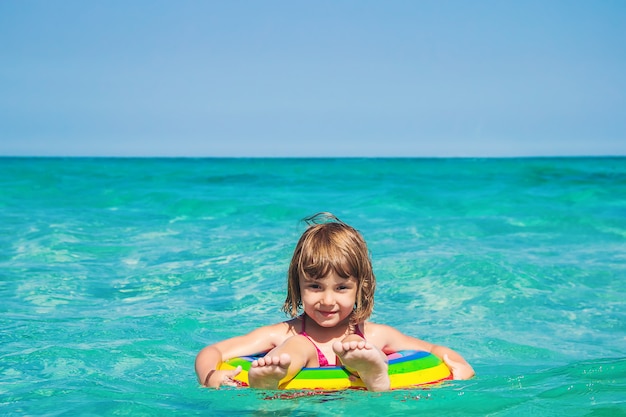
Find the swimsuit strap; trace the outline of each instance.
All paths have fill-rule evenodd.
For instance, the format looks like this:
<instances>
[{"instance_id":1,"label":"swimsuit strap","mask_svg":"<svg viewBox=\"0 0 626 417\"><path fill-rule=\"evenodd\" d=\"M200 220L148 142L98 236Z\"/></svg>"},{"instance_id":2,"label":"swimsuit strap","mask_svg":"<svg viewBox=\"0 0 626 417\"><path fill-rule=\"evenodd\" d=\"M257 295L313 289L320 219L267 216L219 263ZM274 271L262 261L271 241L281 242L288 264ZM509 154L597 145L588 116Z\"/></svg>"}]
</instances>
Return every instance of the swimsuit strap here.
<instances>
[{"instance_id":1,"label":"swimsuit strap","mask_svg":"<svg viewBox=\"0 0 626 417\"><path fill-rule=\"evenodd\" d=\"M331 366L323 353L318 347L314 341L308 336L305 330L306 318L306 314L302 314L302 328L300 334L301 335L305 337L312 343L316 350L317 351L318 361L320 367L324 367Z\"/></svg>"},{"instance_id":2,"label":"swimsuit strap","mask_svg":"<svg viewBox=\"0 0 626 417\"><path fill-rule=\"evenodd\" d=\"M305 330L306 326L306 314L302 314L302 326L301 331L299 334L305 337L312 343L315 348L317 352L319 366L322 367L333 366L329 364L328 360L323 353L312 339L308 335ZM355 334L365 339L364 335L357 324L355 327ZM339 363L338 358L336 363Z\"/></svg>"},{"instance_id":3,"label":"swimsuit strap","mask_svg":"<svg viewBox=\"0 0 626 417\"><path fill-rule=\"evenodd\" d=\"M363 338L364 340L365 338L364 334L361 331L358 324L355 327L355 332L353 333Z\"/></svg>"}]
</instances>

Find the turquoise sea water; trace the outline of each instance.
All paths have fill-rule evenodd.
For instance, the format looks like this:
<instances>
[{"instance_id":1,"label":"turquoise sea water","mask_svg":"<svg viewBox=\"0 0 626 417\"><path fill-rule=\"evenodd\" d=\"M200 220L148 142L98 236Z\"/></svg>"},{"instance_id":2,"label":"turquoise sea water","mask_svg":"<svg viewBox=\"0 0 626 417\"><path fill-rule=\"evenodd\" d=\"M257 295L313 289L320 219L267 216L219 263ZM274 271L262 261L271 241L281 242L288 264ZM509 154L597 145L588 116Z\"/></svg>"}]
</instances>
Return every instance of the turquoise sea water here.
<instances>
[{"instance_id":1,"label":"turquoise sea water","mask_svg":"<svg viewBox=\"0 0 626 417\"><path fill-rule=\"evenodd\" d=\"M548 416L626 416L626 158L524 159L178 159L0 158L0 415L90 416L119 415L267 415L320 416L343 415ZM468 381L452 381L439 388L373 393L359 390L284 399L281 393L238 389L207 390L198 386L193 369L195 354L206 345L285 318L280 309L285 295L285 278L291 252L304 227L298 220L319 211L330 211L360 230L370 245L378 286L373 321L390 324L409 334L459 350L474 366L478 376Z\"/></svg>"}]
</instances>

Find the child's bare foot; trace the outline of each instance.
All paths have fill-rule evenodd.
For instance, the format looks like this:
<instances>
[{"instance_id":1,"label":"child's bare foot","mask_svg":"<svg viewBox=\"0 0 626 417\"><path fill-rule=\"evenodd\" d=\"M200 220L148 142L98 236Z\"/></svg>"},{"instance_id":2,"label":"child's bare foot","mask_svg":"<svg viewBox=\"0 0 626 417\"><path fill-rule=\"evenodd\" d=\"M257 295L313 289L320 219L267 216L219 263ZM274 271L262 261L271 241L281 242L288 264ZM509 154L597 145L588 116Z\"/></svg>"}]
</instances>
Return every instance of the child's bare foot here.
<instances>
[{"instance_id":1,"label":"child's bare foot","mask_svg":"<svg viewBox=\"0 0 626 417\"><path fill-rule=\"evenodd\" d=\"M270 356L269 354L252 362L251 367L248 372L249 385L254 388L271 389L277 389L281 380L287 375L289 367L291 363L291 358L288 354L284 353L277 356Z\"/></svg>"},{"instance_id":2,"label":"child's bare foot","mask_svg":"<svg viewBox=\"0 0 626 417\"><path fill-rule=\"evenodd\" d=\"M333 349L335 353L340 359L343 365L351 370L356 371L368 390L375 391L385 391L390 389L390 382L388 374L388 366L386 356L378 349L358 336L349 336L342 342L334 342Z\"/></svg>"}]
</instances>

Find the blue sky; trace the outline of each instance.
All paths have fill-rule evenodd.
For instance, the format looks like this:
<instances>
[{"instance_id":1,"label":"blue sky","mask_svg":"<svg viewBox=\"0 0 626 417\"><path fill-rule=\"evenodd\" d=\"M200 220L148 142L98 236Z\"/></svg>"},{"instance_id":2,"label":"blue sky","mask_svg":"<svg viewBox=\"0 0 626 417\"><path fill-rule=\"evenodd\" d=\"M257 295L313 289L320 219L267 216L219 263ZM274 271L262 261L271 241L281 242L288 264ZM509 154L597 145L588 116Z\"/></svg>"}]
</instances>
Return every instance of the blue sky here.
<instances>
[{"instance_id":1,"label":"blue sky","mask_svg":"<svg viewBox=\"0 0 626 417\"><path fill-rule=\"evenodd\" d=\"M509 156L626 155L626 2L621 0L481 1L424 0L390 1L120 1L7 0L0 2L0 155L79 156Z\"/></svg>"}]
</instances>

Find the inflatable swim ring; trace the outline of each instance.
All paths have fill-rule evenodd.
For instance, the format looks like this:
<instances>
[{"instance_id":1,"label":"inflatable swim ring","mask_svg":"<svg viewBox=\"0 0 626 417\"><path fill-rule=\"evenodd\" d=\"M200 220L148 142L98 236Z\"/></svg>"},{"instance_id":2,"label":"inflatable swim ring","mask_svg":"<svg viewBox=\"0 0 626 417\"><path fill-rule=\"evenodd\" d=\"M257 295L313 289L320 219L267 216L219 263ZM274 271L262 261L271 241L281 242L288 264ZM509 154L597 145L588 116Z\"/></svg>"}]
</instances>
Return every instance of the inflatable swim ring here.
<instances>
[{"instance_id":1,"label":"inflatable swim ring","mask_svg":"<svg viewBox=\"0 0 626 417\"><path fill-rule=\"evenodd\" d=\"M389 365L388 371L391 385L391 389L405 388L438 383L451 378L450 370L438 357L428 352L408 350L388 355ZM304 368L291 380L283 384L278 388L285 389L338 390L352 388L366 388L360 378L355 378L342 365L318 368ZM248 372L254 359L264 355L259 355L233 358L222 363L219 369L224 370L234 369L238 366L242 367L241 373L234 378L244 386L248 386Z\"/></svg>"}]
</instances>

